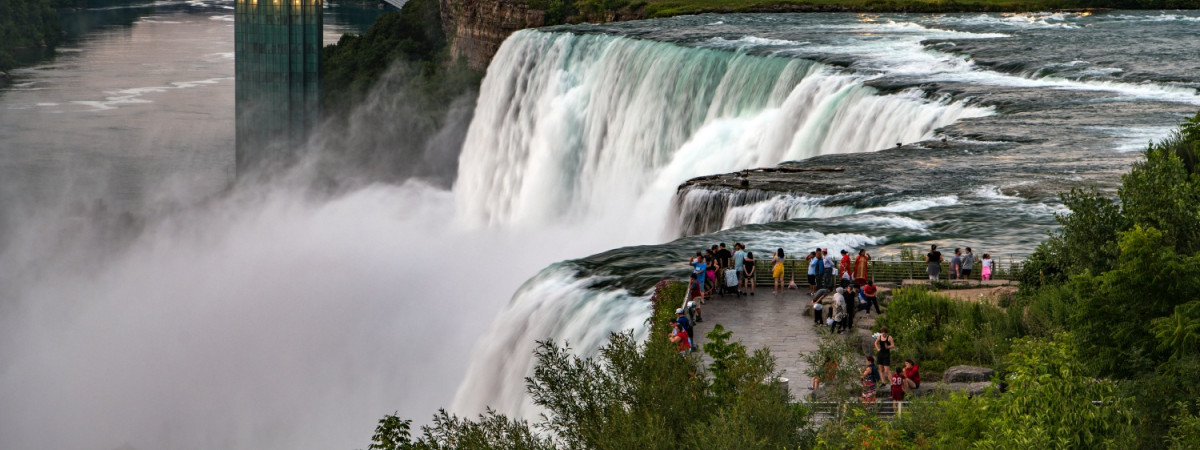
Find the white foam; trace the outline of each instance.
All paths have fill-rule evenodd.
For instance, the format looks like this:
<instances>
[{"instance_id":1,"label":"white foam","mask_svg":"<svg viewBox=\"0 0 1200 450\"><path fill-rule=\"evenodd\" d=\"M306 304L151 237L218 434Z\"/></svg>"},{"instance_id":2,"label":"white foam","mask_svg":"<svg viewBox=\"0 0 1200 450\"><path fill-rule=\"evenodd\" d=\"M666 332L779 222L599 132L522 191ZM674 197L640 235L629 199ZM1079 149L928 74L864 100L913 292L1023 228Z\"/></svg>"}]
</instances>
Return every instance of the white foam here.
<instances>
[{"instance_id":1,"label":"white foam","mask_svg":"<svg viewBox=\"0 0 1200 450\"><path fill-rule=\"evenodd\" d=\"M725 213L722 229L726 229L749 224L761 224L791 219L808 218L828 218L854 213L854 208L847 206L828 207L820 204L829 197L816 197L784 195L779 195L763 201L731 208Z\"/></svg>"},{"instance_id":2,"label":"white foam","mask_svg":"<svg viewBox=\"0 0 1200 450\"><path fill-rule=\"evenodd\" d=\"M1177 127L1163 126L1165 127L1091 127L1087 129L1112 138L1113 150L1121 153L1146 150L1151 143L1159 141L1169 136Z\"/></svg>"},{"instance_id":3,"label":"white foam","mask_svg":"<svg viewBox=\"0 0 1200 450\"><path fill-rule=\"evenodd\" d=\"M860 211L861 213L874 212L910 212L923 210L933 208L955 205L959 203L959 199L957 195L949 195L945 196L911 199L898 201L881 207L866 208Z\"/></svg>"},{"instance_id":4,"label":"white foam","mask_svg":"<svg viewBox=\"0 0 1200 450\"><path fill-rule=\"evenodd\" d=\"M977 197L990 200L1009 201L1016 201L1023 200L1019 197L1009 196L1002 193L1000 186L990 185L982 185L972 189L972 194Z\"/></svg>"},{"instance_id":5,"label":"white foam","mask_svg":"<svg viewBox=\"0 0 1200 450\"><path fill-rule=\"evenodd\" d=\"M839 219L839 223L877 227L904 229L920 231L928 231L928 223L907 217L889 214L885 215L857 214Z\"/></svg>"}]
</instances>

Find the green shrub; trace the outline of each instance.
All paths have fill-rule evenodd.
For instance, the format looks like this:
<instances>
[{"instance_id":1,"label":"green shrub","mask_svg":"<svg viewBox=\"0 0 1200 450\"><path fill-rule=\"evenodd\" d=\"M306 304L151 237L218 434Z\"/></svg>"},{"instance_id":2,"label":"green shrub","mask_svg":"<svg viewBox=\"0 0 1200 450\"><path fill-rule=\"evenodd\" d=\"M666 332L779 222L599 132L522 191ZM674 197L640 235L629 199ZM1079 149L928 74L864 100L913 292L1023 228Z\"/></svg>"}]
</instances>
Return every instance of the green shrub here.
<instances>
[{"instance_id":1,"label":"green shrub","mask_svg":"<svg viewBox=\"0 0 1200 450\"><path fill-rule=\"evenodd\" d=\"M1009 349L1009 341L1024 334L1021 315L990 304L951 299L921 287L909 287L896 290L886 314L879 319L878 325L887 326L896 343L892 358L894 362L913 358L922 368L924 373L937 374L949 366L963 364L999 366Z\"/></svg>"}]
</instances>

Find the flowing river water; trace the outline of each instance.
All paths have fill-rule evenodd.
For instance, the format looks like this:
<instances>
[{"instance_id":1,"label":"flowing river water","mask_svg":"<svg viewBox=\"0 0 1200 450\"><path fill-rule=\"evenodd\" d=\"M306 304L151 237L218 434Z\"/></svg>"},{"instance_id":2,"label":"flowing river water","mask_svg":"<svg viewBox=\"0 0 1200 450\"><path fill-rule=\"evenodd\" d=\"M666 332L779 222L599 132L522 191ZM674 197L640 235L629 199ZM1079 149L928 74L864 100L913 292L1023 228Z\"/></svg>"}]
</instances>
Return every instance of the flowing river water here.
<instances>
[{"instance_id":1,"label":"flowing river water","mask_svg":"<svg viewBox=\"0 0 1200 450\"><path fill-rule=\"evenodd\" d=\"M646 290L659 277L682 275L687 254L716 242L747 242L755 254L823 246L895 254L901 244L971 245L979 253L1026 254L1053 228L1058 192L1080 186L1111 192L1140 150L1200 107L1199 13L1171 11L1118 11L1095 14L824 14L714 15L521 31L504 43L484 80L450 191L415 180L396 185L368 181L335 193L313 193L300 176L232 186L233 78L231 3L196 1L107 6L82 13L77 36L51 60L17 72L0 94L0 448L347 448L364 446L377 417L393 411L422 422L439 407L470 415L489 407L526 418L537 413L522 392L536 339L567 339L580 354L592 354L614 330L645 332ZM805 167L843 166L845 171L806 179L789 192L746 197L704 187L675 191L688 178L785 163ZM355 30L354 20L325 19L336 30Z\"/></svg>"}]
</instances>

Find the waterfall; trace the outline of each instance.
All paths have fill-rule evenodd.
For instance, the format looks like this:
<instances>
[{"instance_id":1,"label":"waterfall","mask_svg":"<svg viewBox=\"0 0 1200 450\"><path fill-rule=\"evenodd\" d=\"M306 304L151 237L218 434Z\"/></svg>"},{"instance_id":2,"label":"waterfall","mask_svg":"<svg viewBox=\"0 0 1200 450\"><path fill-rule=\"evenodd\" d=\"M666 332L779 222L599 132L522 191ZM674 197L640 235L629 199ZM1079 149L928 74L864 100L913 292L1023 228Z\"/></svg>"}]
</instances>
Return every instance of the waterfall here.
<instances>
[{"instance_id":1,"label":"waterfall","mask_svg":"<svg viewBox=\"0 0 1200 450\"><path fill-rule=\"evenodd\" d=\"M743 225L773 222L796 218L825 218L853 214L857 210L850 206L827 206L822 204L831 197L823 196L797 195L753 189L741 190L688 187L677 193L672 204L671 229L676 230L682 237L714 232Z\"/></svg>"},{"instance_id":2,"label":"waterfall","mask_svg":"<svg viewBox=\"0 0 1200 450\"><path fill-rule=\"evenodd\" d=\"M460 172L455 187L458 217L473 226L533 226L619 218L629 229L663 231L675 187L689 178L836 153L864 152L931 138L935 130L961 119L991 114L989 110L946 99L931 100L912 90L886 96L863 84L860 77L839 72L830 67L802 59L752 55L745 52L695 48L675 44L606 35L525 30L515 33L503 44L489 68L460 159Z\"/></svg>"},{"instance_id":3,"label":"waterfall","mask_svg":"<svg viewBox=\"0 0 1200 450\"><path fill-rule=\"evenodd\" d=\"M597 222L613 223L612 229L634 233L617 237L615 244L652 240L664 233L675 237L681 228L700 233L743 224L799 217L829 217L853 213L851 208L821 206L819 197L779 197L764 192L730 193L695 192L692 201L705 202L721 214L700 214L684 227L669 229L668 221L678 221L680 210L670 211L678 184L693 177L836 153L864 152L931 138L936 129L960 119L991 114L989 110L946 99L930 100L913 90L885 96L862 83L862 79L804 59L762 56L607 35L523 30L507 39L489 67L460 159L460 171L454 188L457 218L467 226L537 228L587 223L593 231ZM612 331L634 329L643 334L648 305L643 296L602 282L585 267L568 262L551 266L524 285L475 346L466 378L458 390L452 412L475 415L489 405L502 413L533 419L537 413L524 394L524 378L532 372L536 340L567 340L578 355L593 356ZM831 238L814 232L810 246ZM845 239L872 242L872 237L852 236Z\"/></svg>"}]
</instances>

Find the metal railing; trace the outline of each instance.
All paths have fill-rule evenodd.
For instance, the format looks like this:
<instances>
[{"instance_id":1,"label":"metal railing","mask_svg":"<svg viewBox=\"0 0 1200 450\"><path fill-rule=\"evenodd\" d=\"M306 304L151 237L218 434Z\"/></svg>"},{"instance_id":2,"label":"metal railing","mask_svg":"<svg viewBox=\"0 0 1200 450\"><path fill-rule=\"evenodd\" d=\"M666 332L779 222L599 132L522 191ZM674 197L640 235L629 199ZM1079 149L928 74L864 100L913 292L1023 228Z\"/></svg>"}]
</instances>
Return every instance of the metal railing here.
<instances>
[{"instance_id":1,"label":"metal railing","mask_svg":"<svg viewBox=\"0 0 1200 450\"><path fill-rule=\"evenodd\" d=\"M928 263L920 261L888 260L881 259L868 261L868 279L877 283L898 283L908 279L928 279L927 271ZM1013 280L1024 261L1014 256L993 257L992 280ZM793 281L800 286L808 286L807 275L808 263L802 258L786 258L784 262L784 282L789 283ZM757 285L771 287L773 282L770 258L764 260L758 258L755 262L754 278ZM981 263L977 260L968 279L981 282L982 272ZM946 281L950 280L950 261L942 261L940 280ZM718 273L718 286L724 278Z\"/></svg>"},{"instance_id":2,"label":"metal railing","mask_svg":"<svg viewBox=\"0 0 1200 450\"><path fill-rule=\"evenodd\" d=\"M881 418L889 419L901 416L910 402L885 400L880 399L873 403L863 404L852 402L838 402L822 401L803 402L811 411L815 422L833 420L844 416L852 409L862 409Z\"/></svg>"}]
</instances>

